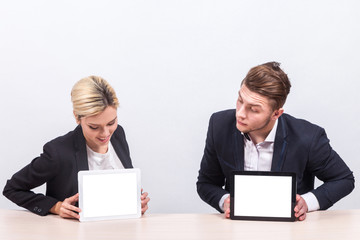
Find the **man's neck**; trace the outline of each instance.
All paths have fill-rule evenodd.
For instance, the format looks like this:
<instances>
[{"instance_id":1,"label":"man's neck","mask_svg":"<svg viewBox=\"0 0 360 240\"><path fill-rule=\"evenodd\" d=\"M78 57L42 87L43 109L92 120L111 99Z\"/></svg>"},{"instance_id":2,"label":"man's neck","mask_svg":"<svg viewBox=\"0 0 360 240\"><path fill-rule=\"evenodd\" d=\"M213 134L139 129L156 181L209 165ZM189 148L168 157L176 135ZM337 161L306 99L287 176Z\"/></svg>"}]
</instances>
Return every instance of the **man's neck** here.
<instances>
[{"instance_id":1,"label":"man's neck","mask_svg":"<svg viewBox=\"0 0 360 240\"><path fill-rule=\"evenodd\" d=\"M251 138L251 139L255 145L256 144L266 141L265 140L273 128L275 124L276 120L274 121L270 121L267 126L262 129L250 132L248 134Z\"/></svg>"}]
</instances>

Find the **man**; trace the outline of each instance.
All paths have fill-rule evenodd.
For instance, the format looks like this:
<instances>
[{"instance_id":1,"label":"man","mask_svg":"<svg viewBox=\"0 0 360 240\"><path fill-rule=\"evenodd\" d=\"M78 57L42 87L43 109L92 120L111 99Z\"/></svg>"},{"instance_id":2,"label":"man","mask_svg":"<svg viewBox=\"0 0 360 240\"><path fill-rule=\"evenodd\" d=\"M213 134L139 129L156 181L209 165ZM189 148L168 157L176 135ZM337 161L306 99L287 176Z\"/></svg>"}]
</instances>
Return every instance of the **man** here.
<instances>
[{"instance_id":1,"label":"man","mask_svg":"<svg viewBox=\"0 0 360 240\"><path fill-rule=\"evenodd\" d=\"M276 62L270 62L252 68L242 82L238 95L236 110L227 110L215 113L211 117L209 125L204 153L201 163L197 184L197 192L202 199L220 212L224 212L226 219L230 217L229 179L232 171L236 170L255 171L271 171L294 172L297 176L297 186L296 205L294 209L296 218L301 221L305 219L307 212L327 209L354 189L354 177L351 171L340 157L331 147L324 129L301 119L297 119L285 113L283 107L291 86L289 79ZM314 190L314 176L325 183ZM266 199L272 196L264 196L264 204L266 204Z\"/></svg>"}]
</instances>

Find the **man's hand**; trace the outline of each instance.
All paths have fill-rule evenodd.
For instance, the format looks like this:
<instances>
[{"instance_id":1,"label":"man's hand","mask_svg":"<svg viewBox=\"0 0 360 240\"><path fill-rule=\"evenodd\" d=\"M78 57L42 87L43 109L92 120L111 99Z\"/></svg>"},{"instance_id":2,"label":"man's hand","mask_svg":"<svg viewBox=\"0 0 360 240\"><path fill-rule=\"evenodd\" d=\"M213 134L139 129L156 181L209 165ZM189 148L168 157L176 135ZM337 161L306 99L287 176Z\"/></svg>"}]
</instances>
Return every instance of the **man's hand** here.
<instances>
[{"instance_id":1,"label":"man's hand","mask_svg":"<svg viewBox=\"0 0 360 240\"><path fill-rule=\"evenodd\" d=\"M147 192L143 193L143 189L141 189L142 194L141 195L141 209L142 207L141 211L143 215L144 214L148 208L148 205L147 205L150 200L149 196L148 198L148 194Z\"/></svg>"},{"instance_id":2,"label":"man's hand","mask_svg":"<svg viewBox=\"0 0 360 240\"><path fill-rule=\"evenodd\" d=\"M75 206L74 205L78 202L79 198L79 194L78 193L66 199L62 202L57 202L50 210L51 213L56 214L57 214L63 218L68 218L79 219L80 217L78 213L81 212L81 209Z\"/></svg>"},{"instance_id":3,"label":"man's hand","mask_svg":"<svg viewBox=\"0 0 360 240\"><path fill-rule=\"evenodd\" d=\"M307 211L308 211L308 207L307 204L303 198L298 194L296 196L296 204L294 209L295 213L295 217L300 221L301 221L305 220Z\"/></svg>"},{"instance_id":4,"label":"man's hand","mask_svg":"<svg viewBox=\"0 0 360 240\"><path fill-rule=\"evenodd\" d=\"M224 204L224 209L223 207L224 211L224 217L226 218L230 218L230 196L229 196L225 199Z\"/></svg>"}]
</instances>

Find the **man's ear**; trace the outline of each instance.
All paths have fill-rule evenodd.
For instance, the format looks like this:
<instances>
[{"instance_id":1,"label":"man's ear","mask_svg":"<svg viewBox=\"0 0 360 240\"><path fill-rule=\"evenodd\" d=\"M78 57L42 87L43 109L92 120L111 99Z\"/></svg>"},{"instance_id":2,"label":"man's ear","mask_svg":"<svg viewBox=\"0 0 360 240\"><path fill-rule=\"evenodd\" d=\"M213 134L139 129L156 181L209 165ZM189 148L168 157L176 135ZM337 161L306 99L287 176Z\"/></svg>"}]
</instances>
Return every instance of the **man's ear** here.
<instances>
[{"instance_id":1,"label":"man's ear","mask_svg":"<svg viewBox=\"0 0 360 240\"><path fill-rule=\"evenodd\" d=\"M276 110L273 112L272 120L276 120L284 113L284 109L282 108L280 108Z\"/></svg>"},{"instance_id":2,"label":"man's ear","mask_svg":"<svg viewBox=\"0 0 360 240\"><path fill-rule=\"evenodd\" d=\"M74 116L77 124L80 124L80 120L79 116L76 115L74 111L73 112Z\"/></svg>"}]
</instances>

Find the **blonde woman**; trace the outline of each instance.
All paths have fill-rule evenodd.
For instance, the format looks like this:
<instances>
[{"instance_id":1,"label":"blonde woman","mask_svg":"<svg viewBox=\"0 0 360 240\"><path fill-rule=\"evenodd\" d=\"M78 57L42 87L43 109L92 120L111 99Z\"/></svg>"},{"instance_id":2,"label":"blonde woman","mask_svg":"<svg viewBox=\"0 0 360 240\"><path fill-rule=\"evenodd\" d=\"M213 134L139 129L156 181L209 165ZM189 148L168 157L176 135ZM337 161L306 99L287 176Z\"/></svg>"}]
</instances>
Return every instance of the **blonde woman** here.
<instances>
[{"instance_id":1,"label":"blonde woman","mask_svg":"<svg viewBox=\"0 0 360 240\"><path fill-rule=\"evenodd\" d=\"M18 205L25 208L34 213L43 216L49 213L57 214L64 218L73 218L78 219L80 210L76 205L79 199L77 173L81 170L97 170L110 169L133 168L128 147L123 128L118 124L117 115L118 101L114 89L102 78L95 76L91 76L82 79L75 84L71 92L71 98L73 105L73 112L78 126L72 131L45 144L43 148L43 153L29 164L15 174L8 180L3 192L6 197ZM141 196L142 214L148 209L148 194L144 192ZM46 194L35 194L31 189L46 183Z\"/></svg>"}]
</instances>

